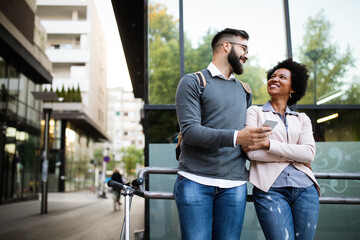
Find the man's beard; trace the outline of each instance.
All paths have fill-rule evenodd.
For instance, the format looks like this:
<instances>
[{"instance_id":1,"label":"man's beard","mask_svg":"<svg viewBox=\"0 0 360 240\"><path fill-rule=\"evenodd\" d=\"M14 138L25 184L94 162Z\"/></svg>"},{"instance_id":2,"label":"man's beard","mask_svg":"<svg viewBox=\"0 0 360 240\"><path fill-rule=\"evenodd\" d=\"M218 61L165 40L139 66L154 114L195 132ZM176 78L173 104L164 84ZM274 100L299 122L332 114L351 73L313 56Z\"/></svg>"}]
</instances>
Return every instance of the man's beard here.
<instances>
[{"instance_id":1,"label":"man's beard","mask_svg":"<svg viewBox=\"0 0 360 240\"><path fill-rule=\"evenodd\" d=\"M234 50L234 48L233 47L228 55L228 61L232 68L234 73L240 75L243 73L244 69L243 70L243 66L240 62L239 58L236 54Z\"/></svg>"}]
</instances>

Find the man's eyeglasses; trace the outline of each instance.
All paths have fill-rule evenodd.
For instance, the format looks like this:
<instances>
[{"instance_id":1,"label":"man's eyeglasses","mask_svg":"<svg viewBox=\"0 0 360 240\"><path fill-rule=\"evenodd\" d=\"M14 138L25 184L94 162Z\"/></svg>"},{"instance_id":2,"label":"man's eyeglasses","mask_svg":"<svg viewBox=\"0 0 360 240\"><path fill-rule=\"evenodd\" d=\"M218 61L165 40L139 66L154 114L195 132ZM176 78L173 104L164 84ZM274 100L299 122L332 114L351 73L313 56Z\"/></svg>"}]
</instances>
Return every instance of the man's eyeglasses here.
<instances>
[{"instance_id":1,"label":"man's eyeglasses","mask_svg":"<svg viewBox=\"0 0 360 240\"><path fill-rule=\"evenodd\" d=\"M237 44L241 46L245 52L246 53L248 53L248 46L237 42L227 41L232 44Z\"/></svg>"}]
</instances>

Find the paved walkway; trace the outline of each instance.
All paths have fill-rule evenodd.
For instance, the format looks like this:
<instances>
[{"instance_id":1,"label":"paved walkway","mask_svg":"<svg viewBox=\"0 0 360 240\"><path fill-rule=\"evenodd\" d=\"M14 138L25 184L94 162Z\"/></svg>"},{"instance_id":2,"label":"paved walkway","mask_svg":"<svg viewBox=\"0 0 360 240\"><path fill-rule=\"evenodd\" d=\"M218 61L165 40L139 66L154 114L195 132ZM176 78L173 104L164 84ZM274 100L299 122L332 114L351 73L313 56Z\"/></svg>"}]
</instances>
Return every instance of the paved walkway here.
<instances>
[{"instance_id":1,"label":"paved walkway","mask_svg":"<svg viewBox=\"0 0 360 240\"><path fill-rule=\"evenodd\" d=\"M112 193L107 193L108 199L98 199L94 193L86 191L82 192L64 193L49 193L48 198L48 214L40 214L41 204L40 200L27 201L15 203L0 205L0 240L46 240L50 239L55 240L111 240L120 238L120 233L123 220L124 204L124 198L122 195L122 203L120 211L113 211ZM132 202L130 224L130 238L134 239L134 231L140 230L144 230L144 199L134 196Z\"/></svg>"}]
</instances>

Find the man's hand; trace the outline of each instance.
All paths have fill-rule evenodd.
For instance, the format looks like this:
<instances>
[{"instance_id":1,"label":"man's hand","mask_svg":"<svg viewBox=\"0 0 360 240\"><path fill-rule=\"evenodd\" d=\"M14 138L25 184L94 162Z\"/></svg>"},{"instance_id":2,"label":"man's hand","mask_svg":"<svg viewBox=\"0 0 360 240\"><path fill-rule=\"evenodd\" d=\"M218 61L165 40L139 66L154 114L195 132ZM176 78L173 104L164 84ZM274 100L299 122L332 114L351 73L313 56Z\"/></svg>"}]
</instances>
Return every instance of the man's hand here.
<instances>
[{"instance_id":1,"label":"man's hand","mask_svg":"<svg viewBox=\"0 0 360 240\"><path fill-rule=\"evenodd\" d=\"M269 136L272 134L271 127L267 126L257 127L255 127L248 126L237 132L238 133L236 141L236 144L241 145L244 147L256 144L257 143L262 142L268 139L268 135Z\"/></svg>"}]
</instances>

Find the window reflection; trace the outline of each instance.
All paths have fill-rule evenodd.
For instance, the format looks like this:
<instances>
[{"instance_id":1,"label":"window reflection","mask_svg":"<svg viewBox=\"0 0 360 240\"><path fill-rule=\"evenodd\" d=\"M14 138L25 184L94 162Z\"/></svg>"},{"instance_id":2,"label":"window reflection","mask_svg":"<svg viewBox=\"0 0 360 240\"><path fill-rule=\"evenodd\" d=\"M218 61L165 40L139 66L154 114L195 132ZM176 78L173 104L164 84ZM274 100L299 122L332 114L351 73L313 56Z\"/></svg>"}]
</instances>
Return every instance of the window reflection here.
<instances>
[{"instance_id":1,"label":"window reflection","mask_svg":"<svg viewBox=\"0 0 360 240\"><path fill-rule=\"evenodd\" d=\"M307 93L299 104L358 104L360 99L360 77L356 70L360 68L360 63L358 59L360 55L360 35L358 31L354 31L357 27L360 17L358 13L360 6L360 2L350 0L341 2L334 0L320 0L315 2L310 0L303 1L289 1L291 24L291 31L293 42L294 53L294 58L306 64L310 73L310 79Z\"/></svg>"}]
</instances>

